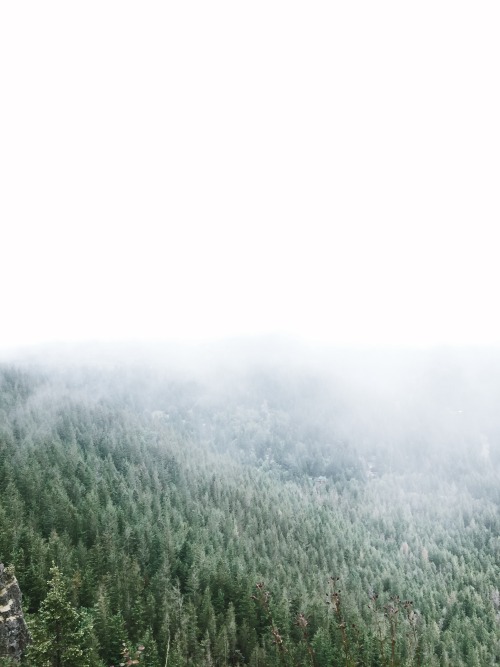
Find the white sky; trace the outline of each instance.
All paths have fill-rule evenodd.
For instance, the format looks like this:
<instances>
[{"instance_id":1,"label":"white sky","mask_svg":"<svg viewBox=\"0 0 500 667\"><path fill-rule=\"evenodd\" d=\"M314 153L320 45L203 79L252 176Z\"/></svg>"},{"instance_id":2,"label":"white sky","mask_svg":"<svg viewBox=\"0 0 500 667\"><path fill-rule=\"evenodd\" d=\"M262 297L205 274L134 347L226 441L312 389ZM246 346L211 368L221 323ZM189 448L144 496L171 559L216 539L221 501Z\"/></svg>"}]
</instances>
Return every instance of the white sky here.
<instances>
[{"instance_id":1,"label":"white sky","mask_svg":"<svg viewBox=\"0 0 500 667\"><path fill-rule=\"evenodd\" d=\"M258 2L110 2L4 2L0 10L0 346L59 340L220 337L225 335L279 332L336 343L378 344L500 343L499 289L500 285L500 7L497 2Z\"/></svg>"}]
</instances>

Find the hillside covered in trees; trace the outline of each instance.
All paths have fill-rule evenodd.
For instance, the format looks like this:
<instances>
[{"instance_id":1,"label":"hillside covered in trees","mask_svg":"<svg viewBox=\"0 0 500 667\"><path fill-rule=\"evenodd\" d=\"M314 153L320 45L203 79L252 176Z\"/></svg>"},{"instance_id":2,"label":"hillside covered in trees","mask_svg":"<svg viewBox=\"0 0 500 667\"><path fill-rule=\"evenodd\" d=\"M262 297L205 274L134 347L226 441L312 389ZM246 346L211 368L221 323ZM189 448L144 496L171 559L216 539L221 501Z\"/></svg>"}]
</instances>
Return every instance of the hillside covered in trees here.
<instances>
[{"instance_id":1,"label":"hillside covered in trees","mask_svg":"<svg viewBox=\"0 0 500 667\"><path fill-rule=\"evenodd\" d=\"M495 352L445 351L404 354L336 354L324 359L274 356L218 357L204 364L102 361L73 363L5 362L0 367L0 561L15 568L33 641L23 662L32 665L111 665L141 663L148 667L313 665L485 667L500 664L500 413L500 357Z\"/></svg>"}]
</instances>

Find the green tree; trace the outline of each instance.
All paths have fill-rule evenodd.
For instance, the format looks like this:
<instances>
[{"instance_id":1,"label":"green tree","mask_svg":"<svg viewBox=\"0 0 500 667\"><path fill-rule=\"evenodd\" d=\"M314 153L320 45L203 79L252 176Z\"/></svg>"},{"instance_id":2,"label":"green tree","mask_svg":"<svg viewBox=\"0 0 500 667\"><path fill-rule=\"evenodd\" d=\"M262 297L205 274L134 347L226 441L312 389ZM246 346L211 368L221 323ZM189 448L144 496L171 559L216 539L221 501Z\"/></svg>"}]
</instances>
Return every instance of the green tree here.
<instances>
[{"instance_id":1,"label":"green tree","mask_svg":"<svg viewBox=\"0 0 500 667\"><path fill-rule=\"evenodd\" d=\"M29 664L39 667L95 667L102 664L97 658L95 652L95 639L93 633L91 617L84 611L77 611L69 601L69 592L65 581L58 567L53 565L50 571L49 591L30 627L33 640L28 652Z\"/></svg>"},{"instance_id":2,"label":"green tree","mask_svg":"<svg viewBox=\"0 0 500 667\"><path fill-rule=\"evenodd\" d=\"M112 664L120 662L119 658L124 642L128 642L128 638L125 627L125 624L121 613L113 614L110 607L109 598L105 591L101 590L96 604L94 609L95 631L99 643L101 655L106 664Z\"/></svg>"}]
</instances>

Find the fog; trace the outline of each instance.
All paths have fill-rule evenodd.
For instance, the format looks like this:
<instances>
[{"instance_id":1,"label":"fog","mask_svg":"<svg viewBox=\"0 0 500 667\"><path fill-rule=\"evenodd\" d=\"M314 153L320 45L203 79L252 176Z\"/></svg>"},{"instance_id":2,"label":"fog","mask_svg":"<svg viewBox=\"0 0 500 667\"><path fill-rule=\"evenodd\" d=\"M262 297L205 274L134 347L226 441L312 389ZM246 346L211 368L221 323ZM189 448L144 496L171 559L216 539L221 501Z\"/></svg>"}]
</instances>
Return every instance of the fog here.
<instances>
[{"instance_id":1,"label":"fog","mask_svg":"<svg viewBox=\"0 0 500 667\"><path fill-rule=\"evenodd\" d=\"M428 349L329 346L299 342L288 337L232 338L217 343L95 344L48 345L2 356L3 368L15 367L44 378L29 404L49 413L62 401L117 402L149 415L161 415L182 432L186 429L200 445L223 452L233 447L249 456L253 451L264 457L267 448L282 442L282 466L302 466L304 458L313 460L316 474L331 470L326 462L341 459L342 465L375 466L408 474L424 474L441 466L447 475L460 479L460 470L488 467L488 475L497 474L500 461L500 421L496 404L500 391L500 349L481 347L436 347Z\"/></svg>"},{"instance_id":2,"label":"fog","mask_svg":"<svg viewBox=\"0 0 500 667\"><path fill-rule=\"evenodd\" d=\"M403 7L395 3L352 5L270 3L150 4L145 8L126 3L88 2L79 7L53 1L28 7L8 4L0 9L0 48L3 89L0 211L2 319L0 349L54 342L211 341L241 336L283 335L325 344L413 346L500 344L500 323L494 308L500 278L495 243L498 215L499 95L494 84L500 46L497 38L498 6L492 2L475 7L446 2Z\"/></svg>"},{"instance_id":3,"label":"fog","mask_svg":"<svg viewBox=\"0 0 500 667\"><path fill-rule=\"evenodd\" d=\"M15 564L32 623L44 623L43 600L51 562L59 564L90 633L88 646L101 650L102 664L118 664L131 646L145 644L147 664L275 664L280 657L291 664L341 664L341 644L349 663L411 664L469 666L495 663L499 647L500 346L498 234L500 165L499 4L442 1L398 2L156 2L0 2L0 297L0 486L0 561ZM405 626L401 609L398 634L412 636L394 655L397 611L373 612L376 627L367 620L366 593L377 591L385 601L414 599L417 625ZM327 612L321 598L331 574L340 576L346 622ZM256 581L270 587L272 615L252 608ZM119 659L110 645L114 632L124 648ZM268 614L273 636L263 626Z\"/></svg>"}]
</instances>

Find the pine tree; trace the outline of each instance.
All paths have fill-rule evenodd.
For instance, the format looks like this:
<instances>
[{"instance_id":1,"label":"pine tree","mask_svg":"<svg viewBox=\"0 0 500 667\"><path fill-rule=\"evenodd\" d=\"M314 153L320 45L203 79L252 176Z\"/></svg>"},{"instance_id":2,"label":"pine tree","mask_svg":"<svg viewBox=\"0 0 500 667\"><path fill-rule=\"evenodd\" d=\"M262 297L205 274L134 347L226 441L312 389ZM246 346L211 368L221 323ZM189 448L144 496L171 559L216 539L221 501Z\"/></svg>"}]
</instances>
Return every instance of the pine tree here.
<instances>
[{"instance_id":1,"label":"pine tree","mask_svg":"<svg viewBox=\"0 0 500 667\"><path fill-rule=\"evenodd\" d=\"M38 667L95 667L101 664L95 656L95 641L93 633L91 618L84 612L77 611L71 604L69 600L69 592L65 581L58 567L54 565L50 571L49 591L32 623L31 628L33 643L30 647L28 653L29 664Z\"/></svg>"},{"instance_id":2,"label":"pine tree","mask_svg":"<svg viewBox=\"0 0 500 667\"><path fill-rule=\"evenodd\" d=\"M144 650L142 654L144 667L160 667L160 660L158 652L158 648L156 642L153 637L153 634L151 628L148 628L144 635L144 640L141 645L144 646Z\"/></svg>"},{"instance_id":3,"label":"pine tree","mask_svg":"<svg viewBox=\"0 0 500 667\"><path fill-rule=\"evenodd\" d=\"M94 610L95 630L100 647L100 653L106 664L111 664L119 661L119 657L124 642L128 642L128 637L125 628L125 624L121 613L113 614L110 607L109 598L105 591L101 590Z\"/></svg>"}]
</instances>

